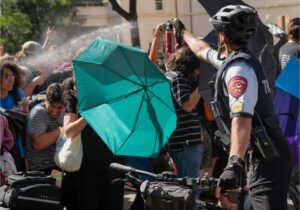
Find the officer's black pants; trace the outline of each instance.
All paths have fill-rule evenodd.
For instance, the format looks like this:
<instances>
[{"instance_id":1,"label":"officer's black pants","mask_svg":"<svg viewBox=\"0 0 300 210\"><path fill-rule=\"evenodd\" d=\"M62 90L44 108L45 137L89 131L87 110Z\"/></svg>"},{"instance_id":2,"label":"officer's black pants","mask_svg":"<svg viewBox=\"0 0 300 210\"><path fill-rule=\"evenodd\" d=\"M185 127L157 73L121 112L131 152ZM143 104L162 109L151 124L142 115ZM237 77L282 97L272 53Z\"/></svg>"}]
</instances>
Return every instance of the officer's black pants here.
<instances>
[{"instance_id":1,"label":"officer's black pants","mask_svg":"<svg viewBox=\"0 0 300 210\"><path fill-rule=\"evenodd\" d=\"M249 184L250 188L249 199L251 203L254 210L287 210L287 194L288 190L289 178L291 170L291 155L290 150L287 143L283 139L280 143L278 147L277 146L280 158L276 160L267 163L263 162L257 150L251 151L249 160L250 164L249 173Z\"/></svg>"}]
</instances>

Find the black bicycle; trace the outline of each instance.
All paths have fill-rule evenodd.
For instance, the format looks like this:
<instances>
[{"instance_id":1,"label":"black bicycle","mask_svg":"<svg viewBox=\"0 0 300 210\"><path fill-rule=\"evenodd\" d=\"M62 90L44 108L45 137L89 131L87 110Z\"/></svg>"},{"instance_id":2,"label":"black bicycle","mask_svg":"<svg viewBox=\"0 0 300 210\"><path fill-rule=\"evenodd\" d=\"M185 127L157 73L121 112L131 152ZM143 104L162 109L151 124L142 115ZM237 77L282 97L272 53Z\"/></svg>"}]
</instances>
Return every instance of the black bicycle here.
<instances>
[{"instance_id":1,"label":"black bicycle","mask_svg":"<svg viewBox=\"0 0 300 210\"><path fill-rule=\"evenodd\" d=\"M149 172L122 165L117 163L112 163L109 167L113 170L117 170L125 173L125 178L119 179L114 180L113 183L119 181L132 183L135 187L140 187L143 197L145 201L145 205L154 210L192 210L195 206L199 207L199 210L225 210L218 206L213 202L208 201L203 199L195 199L197 192L192 187L196 185L199 186L201 192L214 192L217 184L217 180L213 178L209 178L205 177L201 179L197 178L186 177L182 178L175 178L171 172L164 172L160 174L156 174ZM149 179L145 181L140 180L140 175L149 177Z\"/></svg>"}]
</instances>

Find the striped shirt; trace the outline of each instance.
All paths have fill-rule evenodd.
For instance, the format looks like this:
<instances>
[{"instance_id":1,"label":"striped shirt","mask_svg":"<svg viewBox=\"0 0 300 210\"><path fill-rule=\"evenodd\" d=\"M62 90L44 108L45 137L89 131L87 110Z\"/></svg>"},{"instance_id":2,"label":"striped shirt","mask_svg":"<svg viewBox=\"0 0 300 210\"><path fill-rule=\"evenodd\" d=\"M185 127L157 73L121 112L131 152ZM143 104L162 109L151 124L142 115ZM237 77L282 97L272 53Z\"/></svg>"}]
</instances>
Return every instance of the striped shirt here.
<instances>
[{"instance_id":1,"label":"striped shirt","mask_svg":"<svg viewBox=\"0 0 300 210\"><path fill-rule=\"evenodd\" d=\"M28 121L28 130L29 135L36 133L48 133L54 130L63 125L63 119L64 113L62 113L58 119L54 119L50 118L47 111L44 103L41 103L33 107L29 114ZM29 170L41 170L54 167L56 165L54 161L54 156L55 152L56 144L54 144L47 148L43 150L39 151L33 149L31 143L28 142L27 146L27 150L29 166Z\"/></svg>"},{"instance_id":2,"label":"striped shirt","mask_svg":"<svg viewBox=\"0 0 300 210\"><path fill-rule=\"evenodd\" d=\"M197 111L196 106L191 112L187 112L183 110L182 106L184 102L188 101L190 96L194 90L193 89L190 81L185 78L182 73L174 72L175 71L170 71L165 74L171 84L171 90L177 116L177 124L176 129L173 133L169 140L170 144L175 143L179 143L189 141L201 141L201 127L200 118Z\"/></svg>"}]
</instances>

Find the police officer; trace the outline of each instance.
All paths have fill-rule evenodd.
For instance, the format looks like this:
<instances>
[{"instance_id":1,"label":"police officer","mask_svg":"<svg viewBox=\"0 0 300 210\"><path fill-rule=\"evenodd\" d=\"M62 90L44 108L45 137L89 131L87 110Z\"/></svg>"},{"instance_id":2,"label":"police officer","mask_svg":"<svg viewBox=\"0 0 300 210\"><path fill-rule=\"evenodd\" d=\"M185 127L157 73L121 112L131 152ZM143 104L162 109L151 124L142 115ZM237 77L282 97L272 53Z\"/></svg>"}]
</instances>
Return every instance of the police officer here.
<instances>
[{"instance_id":1,"label":"police officer","mask_svg":"<svg viewBox=\"0 0 300 210\"><path fill-rule=\"evenodd\" d=\"M291 157L289 147L280 130L277 119L274 115L271 95L267 80L261 65L255 56L247 50L247 43L249 39L255 35L258 23L257 11L249 7L240 5L232 5L221 8L210 20L217 33L218 39L218 51L214 50L205 42L194 37L190 32L186 31L184 26L181 21L177 21L176 28L176 36L179 44L183 39L196 55L201 59L209 62L218 69L215 82L214 104L217 104L219 117L224 126L228 128L231 143L228 163L220 177L218 185L219 189L217 193L232 189L236 189L241 186L241 182L246 154L249 154L249 171L248 184L250 192L249 197L251 203L254 210L283 210L287 209L287 194ZM219 127L221 131L227 130Z\"/></svg>"}]
</instances>

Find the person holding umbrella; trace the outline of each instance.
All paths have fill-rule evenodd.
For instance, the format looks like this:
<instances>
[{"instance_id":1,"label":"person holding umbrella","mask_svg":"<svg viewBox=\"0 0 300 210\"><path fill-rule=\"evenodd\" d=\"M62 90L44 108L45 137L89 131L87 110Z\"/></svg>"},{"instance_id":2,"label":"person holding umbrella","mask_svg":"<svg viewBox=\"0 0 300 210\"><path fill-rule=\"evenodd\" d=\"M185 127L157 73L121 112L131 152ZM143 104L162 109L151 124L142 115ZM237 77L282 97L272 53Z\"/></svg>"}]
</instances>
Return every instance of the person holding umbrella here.
<instances>
[{"instance_id":1,"label":"person holding umbrella","mask_svg":"<svg viewBox=\"0 0 300 210\"><path fill-rule=\"evenodd\" d=\"M111 180L123 176L118 173L109 169L109 164L112 162L117 162L121 159L115 157L100 138L86 121L85 119L78 114L78 107L77 90L75 80L76 79L72 77L65 80L63 84L64 90L64 100L66 103L66 111L64 117L64 129L68 138L73 138L81 132L82 143L83 147L83 159L79 171L73 172L67 172L62 181L62 204L67 207L67 210L83 210L87 209L92 210L103 210L107 209L122 210L123 206L123 183L119 183L111 184Z\"/></svg>"},{"instance_id":2,"label":"person holding umbrella","mask_svg":"<svg viewBox=\"0 0 300 210\"><path fill-rule=\"evenodd\" d=\"M231 143L228 164L219 178L218 187L216 194L219 197L228 190L243 189L243 183L245 159L246 154L249 154L249 184L248 182L250 192L249 198L254 210L262 209L267 210L283 210L287 209L287 193L291 162L291 154L287 142L282 134L277 119L275 115L269 85L261 65L257 58L251 52L247 50L247 42L255 35L258 23L258 19L257 12L252 8L240 5L230 5L220 9L210 20L217 33L218 39L218 51L211 49L208 43L195 37L189 32L185 28L181 21L177 21L176 26L176 38L180 41L183 39L195 54L201 59L209 62L218 69L215 81L214 90L214 101L211 103L214 109L215 118L218 119L218 125L219 131L224 137L229 136ZM239 208L243 210L243 190L241 190Z\"/></svg>"}]
</instances>

